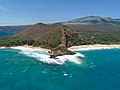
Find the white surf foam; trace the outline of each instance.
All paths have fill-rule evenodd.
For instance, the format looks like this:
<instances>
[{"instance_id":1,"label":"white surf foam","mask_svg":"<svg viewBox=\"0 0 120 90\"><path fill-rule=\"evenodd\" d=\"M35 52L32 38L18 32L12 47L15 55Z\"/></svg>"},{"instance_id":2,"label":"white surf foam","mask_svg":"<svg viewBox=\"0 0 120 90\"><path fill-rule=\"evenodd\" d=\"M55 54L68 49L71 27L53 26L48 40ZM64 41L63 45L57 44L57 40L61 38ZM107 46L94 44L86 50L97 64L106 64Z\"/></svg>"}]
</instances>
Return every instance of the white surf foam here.
<instances>
[{"instance_id":1,"label":"white surf foam","mask_svg":"<svg viewBox=\"0 0 120 90\"><path fill-rule=\"evenodd\" d=\"M5 49L5 47L0 47L0 49Z\"/></svg>"},{"instance_id":2,"label":"white surf foam","mask_svg":"<svg viewBox=\"0 0 120 90\"><path fill-rule=\"evenodd\" d=\"M71 62L78 64L81 64L81 60L77 57L83 57L85 56L79 53L78 53L74 55L66 55L56 57L59 58L59 59Z\"/></svg>"},{"instance_id":3,"label":"white surf foam","mask_svg":"<svg viewBox=\"0 0 120 90\"><path fill-rule=\"evenodd\" d=\"M21 50L20 53L26 55L26 56L34 58L42 62L50 64L57 64L61 65L65 64L66 61L72 62L77 64L81 64L81 60L77 57L84 57L84 55L83 55L79 53L78 53L74 55L67 55L59 56L54 59L55 58L50 58L50 55L46 52L41 51L37 51L33 49L29 48L23 48L25 47L21 48L23 47L18 47L14 48L16 47L12 48L15 49Z\"/></svg>"}]
</instances>

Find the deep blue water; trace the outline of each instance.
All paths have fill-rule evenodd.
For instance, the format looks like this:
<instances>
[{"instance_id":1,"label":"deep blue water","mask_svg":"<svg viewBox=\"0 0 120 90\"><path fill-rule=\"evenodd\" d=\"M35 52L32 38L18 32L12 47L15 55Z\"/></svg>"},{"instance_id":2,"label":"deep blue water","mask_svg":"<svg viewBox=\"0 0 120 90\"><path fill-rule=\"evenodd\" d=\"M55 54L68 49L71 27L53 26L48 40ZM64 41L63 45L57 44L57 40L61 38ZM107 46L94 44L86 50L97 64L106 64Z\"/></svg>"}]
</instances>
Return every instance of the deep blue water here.
<instances>
[{"instance_id":1,"label":"deep blue water","mask_svg":"<svg viewBox=\"0 0 120 90\"><path fill-rule=\"evenodd\" d=\"M16 33L18 31L16 30L0 30L0 37L8 36Z\"/></svg>"},{"instance_id":2,"label":"deep blue water","mask_svg":"<svg viewBox=\"0 0 120 90\"><path fill-rule=\"evenodd\" d=\"M0 90L120 90L120 49L103 50L87 51L81 52L81 53L86 56L80 61L83 63L79 64L76 64L72 62L66 62L66 64L62 65L56 65L46 64L37 60L37 59L30 57L27 56L21 53L20 52L20 51L9 49L0 49ZM63 75L66 74L67 74L67 76Z\"/></svg>"}]
</instances>

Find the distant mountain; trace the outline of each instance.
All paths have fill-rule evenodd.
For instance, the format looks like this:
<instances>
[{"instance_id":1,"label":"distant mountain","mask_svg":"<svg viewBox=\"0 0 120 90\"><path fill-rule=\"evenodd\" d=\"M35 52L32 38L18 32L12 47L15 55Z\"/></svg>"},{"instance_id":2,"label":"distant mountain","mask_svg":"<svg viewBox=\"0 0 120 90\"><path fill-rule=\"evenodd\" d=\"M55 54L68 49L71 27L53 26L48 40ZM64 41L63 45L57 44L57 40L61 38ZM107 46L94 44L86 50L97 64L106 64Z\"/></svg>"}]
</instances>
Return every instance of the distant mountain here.
<instances>
[{"instance_id":1,"label":"distant mountain","mask_svg":"<svg viewBox=\"0 0 120 90\"><path fill-rule=\"evenodd\" d=\"M72 20L65 22L62 23L65 24L80 24L93 25L100 24L98 25L105 24L109 24L116 25L120 25L120 19L115 19L108 17L92 16L89 16L85 17Z\"/></svg>"}]
</instances>

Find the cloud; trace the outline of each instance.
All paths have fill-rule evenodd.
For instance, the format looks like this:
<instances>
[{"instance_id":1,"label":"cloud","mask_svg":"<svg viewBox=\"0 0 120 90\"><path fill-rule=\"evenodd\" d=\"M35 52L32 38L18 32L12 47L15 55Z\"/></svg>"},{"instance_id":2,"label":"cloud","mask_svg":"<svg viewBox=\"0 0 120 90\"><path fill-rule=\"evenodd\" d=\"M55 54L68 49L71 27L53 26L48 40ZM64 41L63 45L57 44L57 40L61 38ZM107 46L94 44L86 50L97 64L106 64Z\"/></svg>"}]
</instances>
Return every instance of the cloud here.
<instances>
[{"instance_id":1,"label":"cloud","mask_svg":"<svg viewBox=\"0 0 120 90\"><path fill-rule=\"evenodd\" d=\"M4 11L8 12L11 11L5 8L0 6L0 11Z\"/></svg>"}]
</instances>

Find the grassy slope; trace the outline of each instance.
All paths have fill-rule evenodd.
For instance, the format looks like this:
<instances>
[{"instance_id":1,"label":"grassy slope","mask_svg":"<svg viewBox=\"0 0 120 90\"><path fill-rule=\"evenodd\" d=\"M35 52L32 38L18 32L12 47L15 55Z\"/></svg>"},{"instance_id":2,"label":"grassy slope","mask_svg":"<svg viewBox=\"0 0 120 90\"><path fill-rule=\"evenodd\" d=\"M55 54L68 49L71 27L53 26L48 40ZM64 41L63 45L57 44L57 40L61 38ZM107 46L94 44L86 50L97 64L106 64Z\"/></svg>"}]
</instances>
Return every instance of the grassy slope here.
<instances>
[{"instance_id":1,"label":"grassy slope","mask_svg":"<svg viewBox=\"0 0 120 90\"><path fill-rule=\"evenodd\" d=\"M66 30L71 32L72 33L74 34L70 36L69 39L69 45L78 45L81 40L80 36L81 38L81 36L78 35L80 34L75 33L66 26L59 24L49 24L51 25L41 24L42 23L34 25L33 26L21 31L21 32L18 33L14 35L7 37L3 38L0 40L0 44L1 46L4 45L9 46L18 45L22 45L26 44L36 46L40 46L48 48L54 48L58 46L60 43L61 45L62 31L63 29L67 29Z\"/></svg>"},{"instance_id":2,"label":"grassy slope","mask_svg":"<svg viewBox=\"0 0 120 90\"><path fill-rule=\"evenodd\" d=\"M115 25L117 26L113 25L115 26L111 25L68 25L68 26L76 31L81 32L79 33L87 37L88 37L88 41L91 42L93 42L93 44L120 44L120 25Z\"/></svg>"}]
</instances>

